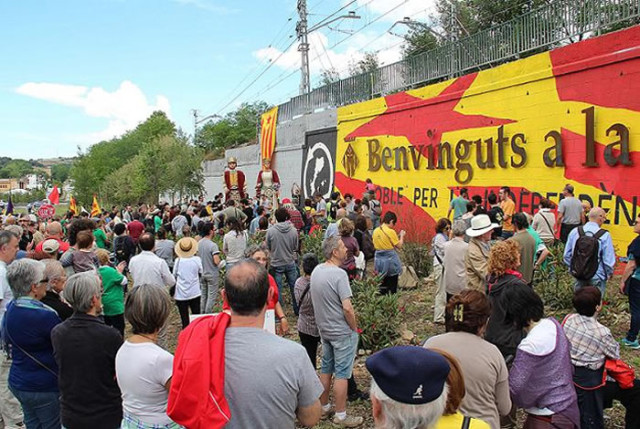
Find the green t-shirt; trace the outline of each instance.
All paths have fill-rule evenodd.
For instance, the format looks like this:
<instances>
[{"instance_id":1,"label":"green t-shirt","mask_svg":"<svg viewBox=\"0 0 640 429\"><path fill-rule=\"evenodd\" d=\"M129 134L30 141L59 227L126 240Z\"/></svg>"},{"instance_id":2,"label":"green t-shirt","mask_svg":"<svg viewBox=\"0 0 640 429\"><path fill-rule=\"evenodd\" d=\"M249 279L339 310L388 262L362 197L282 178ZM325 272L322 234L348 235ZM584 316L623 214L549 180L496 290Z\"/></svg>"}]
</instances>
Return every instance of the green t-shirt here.
<instances>
[{"instance_id":1,"label":"green t-shirt","mask_svg":"<svg viewBox=\"0 0 640 429\"><path fill-rule=\"evenodd\" d=\"M461 196L458 196L451 201L450 206L454 211L453 219L455 220L462 217L467 211L467 206L468 200Z\"/></svg>"},{"instance_id":2,"label":"green t-shirt","mask_svg":"<svg viewBox=\"0 0 640 429\"><path fill-rule=\"evenodd\" d=\"M158 216L154 216L154 223L155 231L157 232L162 226L162 219Z\"/></svg>"},{"instance_id":3,"label":"green t-shirt","mask_svg":"<svg viewBox=\"0 0 640 429\"><path fill-rule=\"evenodd\" d=\"M107 237L105 233L102 229L98 228L93 231L93 233L97 247L103 249L107 249L107 241L108 241Z\"/></svg>"},{"instance_id":4,"label":"green t-shirt","mask_svg":"<svg viewBox=\"0 0 640 429\"><path fill-rule=\"evenodd\" d=\"M102 298L103 308L103 314L107 316L116 316L124 313L124 293L122 283L124 276L115 269L109 266L101 266L99 270L104 290Z\"/></svg>"}]
</instances>

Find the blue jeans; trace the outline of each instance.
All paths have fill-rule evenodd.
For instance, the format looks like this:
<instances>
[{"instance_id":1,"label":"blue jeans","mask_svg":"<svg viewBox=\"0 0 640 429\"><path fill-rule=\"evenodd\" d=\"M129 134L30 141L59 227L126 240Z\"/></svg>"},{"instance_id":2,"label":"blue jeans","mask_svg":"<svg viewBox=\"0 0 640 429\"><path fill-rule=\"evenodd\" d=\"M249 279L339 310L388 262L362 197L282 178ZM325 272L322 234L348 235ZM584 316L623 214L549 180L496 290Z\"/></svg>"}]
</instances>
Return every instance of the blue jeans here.
<instances>
[{"instance_id":1,"label":"blue jeans","mask_svg":"<svg viewBox=\"0 0 640 429\"><path fill-rule=\"evenodd\" d=\"M60 420L60 415L59 392L33 392L17 390L9 386L9 388L21 405L23 410L24 418L24 423L27 429L60 429L61 425Z\"/></svg>"},{"instance_id":2,"label":"blue jeans","mask_svg":"<svg viewBox=\"0 0 640 429\"><path fill-rule=\"evenodd\" d=\"M294 263L288 265L275 267L274 266L270 267L269 272L274 278L278 287L280 305L283 305L283 289L282 276L285 276L290 289L291 297L294 313L298 316L298 306L295 298L294 291L295 283L298 277L298 270L296 264Z\"/></svg>"},{"instance_id":3,"label":"blue jeans","mask_svg":"<svg viewBox=\"0 0 640 429\"><path fill-rule=\"evenodd\" d=\"M632 279L629 286L628 294L631 318L630 324L630 328L627 334L626 338L630 341L634 341L637 339L640 328L640 280Z\"/></svg>"},{"instance_id":4,"label":"blue jeans","mask_svg":"<svg viewBox=\"0 0 640 429\"><path fill-rule=\"evenodd\" d=\"M599 289L601 293L601 298L603 301L605 297L606 285L606 280L601 279L597 277L593 277L592 279L587 281L581 280L576 279L574 286L574 291L586 286L593 286Z\"/></svg>"}]
</instances>

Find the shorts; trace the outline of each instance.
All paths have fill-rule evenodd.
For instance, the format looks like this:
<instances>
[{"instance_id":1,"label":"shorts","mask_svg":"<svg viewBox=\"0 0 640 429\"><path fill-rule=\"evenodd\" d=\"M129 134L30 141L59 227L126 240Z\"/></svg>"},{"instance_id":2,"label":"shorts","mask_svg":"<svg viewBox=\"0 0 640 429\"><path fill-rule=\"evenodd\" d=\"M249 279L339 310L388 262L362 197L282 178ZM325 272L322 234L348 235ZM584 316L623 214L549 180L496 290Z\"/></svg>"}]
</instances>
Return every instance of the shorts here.
<instances>
[{"instance_id":1,"label":"shorts","mask_svg":"<svg viewBox=\"0 0 640 429\"><path fill-rule=\"evenodd\" d=\"M351 334L336 340L328 340L322 339L322 347L323 353L321 361L321 374L334 374L336 379L347 379L351 378L355 356L357 351L359 337L357 332L352 332Z\"/></svg>"}]
</instances>

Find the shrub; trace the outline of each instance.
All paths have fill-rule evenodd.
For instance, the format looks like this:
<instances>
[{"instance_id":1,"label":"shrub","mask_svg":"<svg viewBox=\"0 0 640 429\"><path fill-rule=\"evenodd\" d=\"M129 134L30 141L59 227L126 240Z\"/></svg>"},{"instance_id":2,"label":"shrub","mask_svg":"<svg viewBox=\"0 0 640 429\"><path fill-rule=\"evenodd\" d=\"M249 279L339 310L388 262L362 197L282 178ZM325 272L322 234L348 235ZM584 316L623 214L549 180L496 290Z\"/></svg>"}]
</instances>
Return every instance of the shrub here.
<instances>
[{"instance_id":1,"label":"shrub","mask_svg":"<svg viewBox=\"0 0 640 429\"><path fill-rule=\"evenodd\" d=\"M325 260L322 249L322 245L324 237L324 230L315 230L312 234L304 235L302 239L302 254L309 253L313 253L317 256L320 263L324 262Z\"/></svg>"},{"instance_id":2,"label":"shrub","mask_svg":"<svg viewBox=\"0 0 640 429\"><path fill-rule=\"evenodd\" d=\"M546 306L553 310L565 310L573 308L572 300L574 291L574 279L568 270L562 259L565 247L561 244L553 246L549 249L551 253L547 259L547 264L540 271L536 273L535 282L535 290L541 297Z\"/></svg>"},{"instance_id":3,"label":"shrub","mask_svg":"<svg viewBox=\"0 0 640 429\"><path fill-rule=\"evenodd\" d=\"M431 273L433 262L433 256L429 256L429 247L425 244L414 242L405 242L400 254L402 262L407 266L411 266L415 269L416 273L419 277L426 277Z\"/></svg>"},{"instance_id":4,"label":"shrub","mask_svg":"<svg viewBox=\"0 0 640 429\"><path fill-rule=\"evenodd\" d=\"M381 281L381 277L370 277L362 280L356 280L352 281L353 303L361 331L360 336L360 347L369 350L376 351L392 345L399 338L400 312L398 301L398 294L380 295L379 288Z\"/></svg>"}]
</instances>

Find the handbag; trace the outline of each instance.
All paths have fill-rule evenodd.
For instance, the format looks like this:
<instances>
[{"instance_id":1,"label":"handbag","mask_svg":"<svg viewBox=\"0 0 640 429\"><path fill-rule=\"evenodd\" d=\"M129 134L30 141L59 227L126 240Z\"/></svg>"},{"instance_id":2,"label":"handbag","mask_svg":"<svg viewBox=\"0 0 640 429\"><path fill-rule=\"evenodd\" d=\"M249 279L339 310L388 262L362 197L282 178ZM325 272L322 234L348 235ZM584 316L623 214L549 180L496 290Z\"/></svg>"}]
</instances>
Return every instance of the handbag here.
<instances>
[{"instance_id":1,"label":"handbag","mask_svg":"<svg viewBox=\"0 0 640 429\"><path fill-rule=\"evenodd\" d=\"M606 374L617 382L621 389L630 389L634 387L635 373L633 367L632 367L621 359L606 359L605 364L605 370Z\"/></svg>"}]
</instances>

